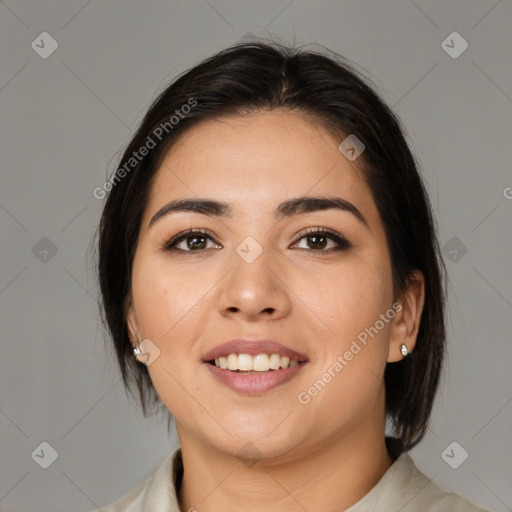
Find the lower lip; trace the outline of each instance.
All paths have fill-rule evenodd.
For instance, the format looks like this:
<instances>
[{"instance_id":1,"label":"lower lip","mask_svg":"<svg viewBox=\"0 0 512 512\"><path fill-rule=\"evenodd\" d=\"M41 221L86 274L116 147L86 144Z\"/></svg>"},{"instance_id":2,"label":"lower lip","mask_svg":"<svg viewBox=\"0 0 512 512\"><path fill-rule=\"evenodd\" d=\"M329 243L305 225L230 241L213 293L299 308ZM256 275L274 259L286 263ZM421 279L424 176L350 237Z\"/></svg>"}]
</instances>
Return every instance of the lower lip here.
<instances>
[{"instance_id":1,"label":"lower lip","mask_svg":"<svg viewBox=\"0 0 512 512\"><path fill-rule=\"evenodd\" d=\"M209 363L204 363L216 379L237 392L250 395L257 395L265 393L294 378L297 374L307 363L303 362L298 365L290 368L269 371L258 374L243 374L220 368Z\"/></svg>"}]
</instances>

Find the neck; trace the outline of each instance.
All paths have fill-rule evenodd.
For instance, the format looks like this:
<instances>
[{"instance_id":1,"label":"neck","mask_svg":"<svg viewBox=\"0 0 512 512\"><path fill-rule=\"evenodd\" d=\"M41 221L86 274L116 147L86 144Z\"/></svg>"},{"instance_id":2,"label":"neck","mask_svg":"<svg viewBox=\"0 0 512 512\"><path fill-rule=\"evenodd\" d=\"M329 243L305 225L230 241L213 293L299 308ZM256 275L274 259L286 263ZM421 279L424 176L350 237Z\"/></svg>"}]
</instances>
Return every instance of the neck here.
<instances>
[{"instance_id":1,"label":"neck","mask_svg":"<svg viewBox=\"0 0 512 512\"><path fill-rule=\"evenodd\" d=\"M211 446L182 431L180 437L183 461L185 470L178 498L181 511L198 510L205 512L221 510L228 512L235 510L281 512L304 510L320 510L330 512L344 510L357 502L374 487L393 462L386 448L383 429L380 436L364 436L359 428L356 433L348 436L338 435L323 444L323 448L316 447L282 463L261 460L250 467L232 456L220 452Z\"/></svg>"}]
</instances>

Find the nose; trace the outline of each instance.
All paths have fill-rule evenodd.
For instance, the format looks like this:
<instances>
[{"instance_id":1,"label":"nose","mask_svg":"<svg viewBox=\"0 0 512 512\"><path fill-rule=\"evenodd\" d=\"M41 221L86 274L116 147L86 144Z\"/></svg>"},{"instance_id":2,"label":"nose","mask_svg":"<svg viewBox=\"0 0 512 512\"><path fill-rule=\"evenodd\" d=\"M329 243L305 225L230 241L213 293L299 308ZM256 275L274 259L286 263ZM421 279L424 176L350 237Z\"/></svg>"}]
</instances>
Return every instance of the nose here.
<instances>
[{"instance_id":1,"label":"nose","mask_svg":"<svg viewBox=\"0 0 512 512\"><path fill-rule=\"evenodd\" d=\"M286 271L271 250L266 249L252 262L247 261L235 252L231 260L231 270L219 289L219 294L217 298L220 315L251 321L255 321L260 319L275 320L288 315L291 308L290 291L286 284Z\"/></svg>"}]
</instances>

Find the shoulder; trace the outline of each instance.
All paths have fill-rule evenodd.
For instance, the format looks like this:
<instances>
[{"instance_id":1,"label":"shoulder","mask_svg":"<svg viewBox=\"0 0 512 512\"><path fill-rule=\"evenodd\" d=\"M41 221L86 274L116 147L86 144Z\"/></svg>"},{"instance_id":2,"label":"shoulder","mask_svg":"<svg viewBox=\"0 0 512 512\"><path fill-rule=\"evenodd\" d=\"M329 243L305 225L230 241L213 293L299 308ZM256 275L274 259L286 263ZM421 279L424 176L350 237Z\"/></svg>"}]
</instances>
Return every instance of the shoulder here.
<instances>
[{"instance_id":1,"label":"shoulder","mask_svg":"<svg viewBox=\"0 0 512 512\"><path fill-rule=\"evenodd\" d=\"M147 510L157 510L160 512L179 512L176 493L174 484L177 473L181 463L181 451L179 447L166 457L153 474L130 492L111 504L100 508L100 512L144 512Z\"/></svg>"},{"instance_id":2,"label":"shoulder","mask_svg":"<svg viewBox=\"0 0 512 512\"><path fill-rule=\"evenodd\" d=\"M406 453L402 453L395 461L370 492L345 512L387 512L399 510L403 512L487 512L462 497L442 490L417 468L411 457ZM177 486L182 474L182 466L181 451L179 446L169 455L164 460L153 475L140 484L128 494L110 505L101 508L99 512L144 512L148 510L157 510L161 512L180 512L176 492Z\"/></svg>"},{"instance_id":3,"label":"shoulder","mask_svg":"<svg viewBox=\"0 0 512 512\"><path fill-rule=\"evenodd\" d=\"M154 477L152 476L142 483L129 493L124 496L113 503L100 509L100 512L144 512L144 505L147 495L147 491Z\"/></svg>"},{"instance_id":4,"label":"shoulder","mask_svg":"<svg viewBox=\"0 0 512 512\"><path fill-rule=\"evenodd\" d=\"M376 512L383 512L400 510L402 512L487 512L464 498L453 493L444 491L416 467L415 463L407 453L402 453L383 476L373 489L358 502L347 510L347 512L361 512L369 510Z\"/></svg>"}]
</instances>

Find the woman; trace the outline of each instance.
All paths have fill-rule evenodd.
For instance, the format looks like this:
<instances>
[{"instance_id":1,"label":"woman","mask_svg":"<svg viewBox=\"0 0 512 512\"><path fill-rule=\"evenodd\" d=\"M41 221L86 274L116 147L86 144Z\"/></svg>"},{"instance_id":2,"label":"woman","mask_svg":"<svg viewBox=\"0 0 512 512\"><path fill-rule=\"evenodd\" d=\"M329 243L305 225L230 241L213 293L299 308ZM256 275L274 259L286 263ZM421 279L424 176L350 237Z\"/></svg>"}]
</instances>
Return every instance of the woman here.
<instances>
[{"instance_id":1,"label":"woman","mask_svg":"<svg viewBox=\"0 0 512 512\"><path fill-rule=\"evenodd\" d=\"M174 417L180 445L147 481L103 511L314 511L482 511L459 496L441 490L416 468L407 451L424 437L439 379L444 353L444 273L428 197L397 119L367 84L343 59L271 44L246 43L219 52L176 79L151 106L110 180L94 195L108 194L99 231L99 277L106 323L111 333L126 389L137 388L145 416L148 404L164 406ZM386 437L386 420L393 429L393 437Z\"/></svg>"}]
</instances>

